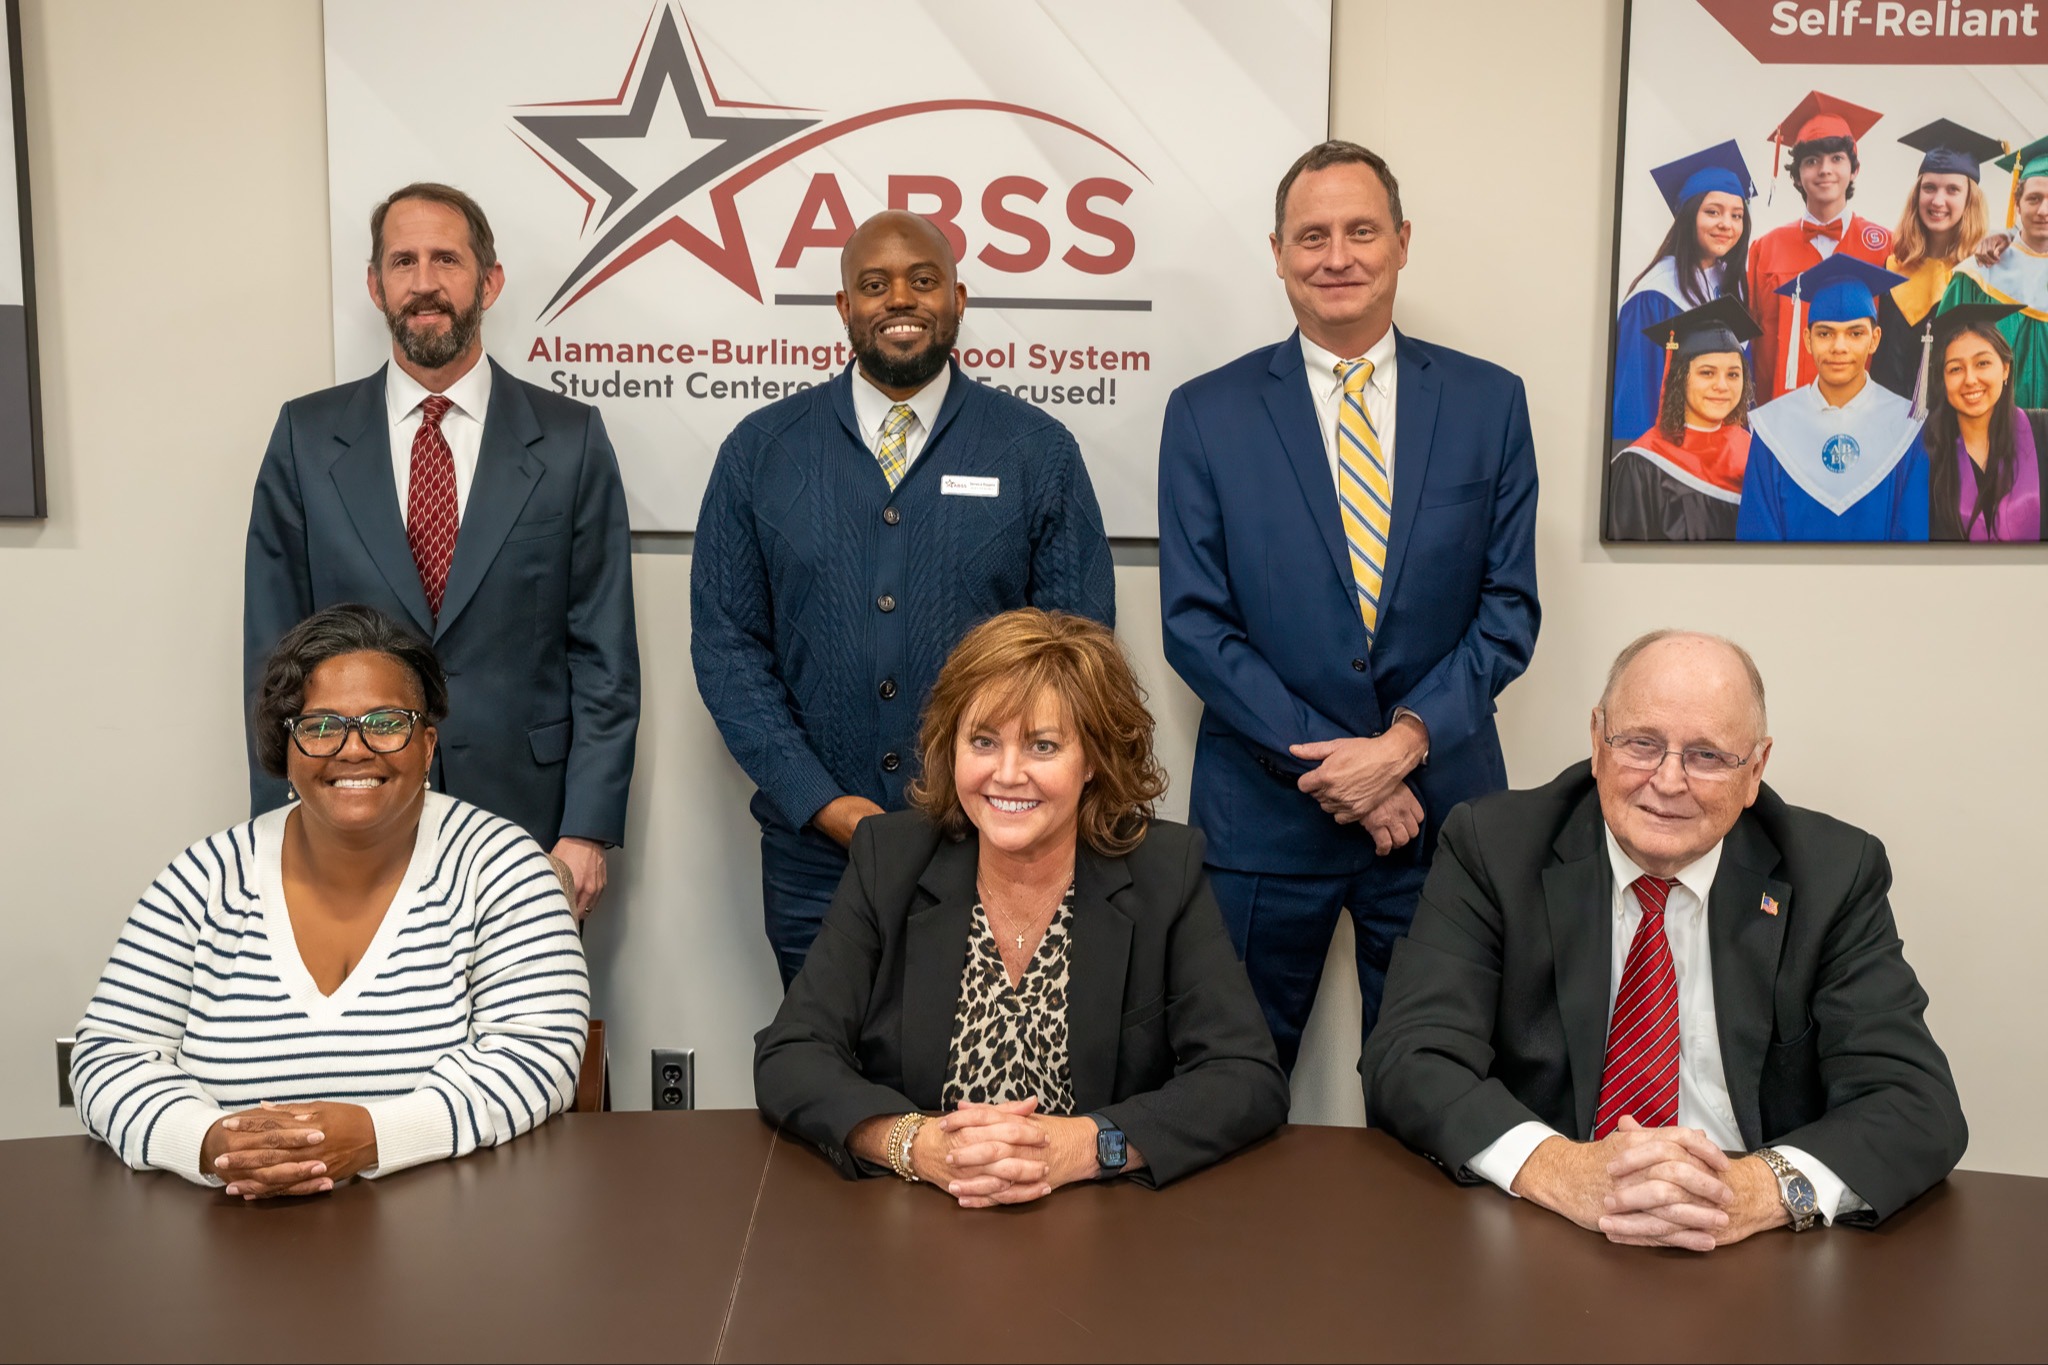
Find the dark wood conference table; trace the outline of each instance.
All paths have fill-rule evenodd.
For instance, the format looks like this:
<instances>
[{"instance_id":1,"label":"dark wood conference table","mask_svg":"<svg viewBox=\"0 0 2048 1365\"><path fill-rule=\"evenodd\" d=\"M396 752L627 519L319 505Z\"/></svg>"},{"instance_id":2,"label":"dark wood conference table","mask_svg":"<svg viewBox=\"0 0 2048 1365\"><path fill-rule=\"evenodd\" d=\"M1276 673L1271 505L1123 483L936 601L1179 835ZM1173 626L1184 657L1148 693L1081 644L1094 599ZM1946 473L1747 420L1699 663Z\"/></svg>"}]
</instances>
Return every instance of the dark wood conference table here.
<instances>
[{"instance_id":1,"label":"dark wood conference table","mask_svg":"<svg viewBox=\"0 0 2048 1365\"><path fill-rule=\"evenodd\" d=\"M2048 1323L2035 1246L2048 1218L2048 1180L1963 1172L1878 1229L1775 1233L1704 1256L1618 1247L1487 1188L1460 1188L1381 1133L1296 1126L1215 1169L1157 1193L1123 1183L1070 1189L1019 1210L964 1212L935 1191L890 1180L846 1182L811 1149L775 1134L751 1111L568 1115L510 1146L308 1199L243 1205L164 1174L135 1174L85 1137L0 1142L0 1359L422 1360L1603 1359L1987 1360L2048 1358Z\"/></svg>"}]
</instances>

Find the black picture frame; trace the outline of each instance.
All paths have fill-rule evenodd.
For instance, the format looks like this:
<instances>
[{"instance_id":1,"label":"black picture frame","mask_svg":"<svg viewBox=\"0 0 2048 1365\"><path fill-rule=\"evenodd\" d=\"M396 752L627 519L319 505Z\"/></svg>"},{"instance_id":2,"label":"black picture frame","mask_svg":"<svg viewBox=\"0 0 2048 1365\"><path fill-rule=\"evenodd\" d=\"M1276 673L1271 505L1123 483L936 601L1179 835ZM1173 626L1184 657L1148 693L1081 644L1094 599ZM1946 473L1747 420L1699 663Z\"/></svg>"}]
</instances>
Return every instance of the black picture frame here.
<instances>
[{"instance_id":1,"label":"black picture frame","mask_svg":"<svg viewBox=\"0 0 2048 1365\"><path fill-rule=\"evenodd\" d=\"M15 164L14 190L19 224L21 305L0 305L0 519L42 519L48 516L44 459L28 155L19 0L4 0ZM10 267L0 260L0 272Z\"/></svg>"}]
</instances>

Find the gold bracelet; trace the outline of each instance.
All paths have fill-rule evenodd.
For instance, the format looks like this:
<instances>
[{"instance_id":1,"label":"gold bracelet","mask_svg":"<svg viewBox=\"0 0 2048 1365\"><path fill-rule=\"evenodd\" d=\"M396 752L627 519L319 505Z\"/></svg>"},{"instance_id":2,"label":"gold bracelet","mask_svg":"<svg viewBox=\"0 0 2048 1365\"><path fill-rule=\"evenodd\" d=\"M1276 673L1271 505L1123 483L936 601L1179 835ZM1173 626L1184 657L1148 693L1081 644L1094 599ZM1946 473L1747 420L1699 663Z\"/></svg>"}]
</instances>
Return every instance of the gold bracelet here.
<instances>
[{"instance_id":1,"label":"gold bracelet","mask_svg":"<svg viewBox=\"0 0 2048 1365\"><path fill-rule=\"evenodd\" d=\"M910 1152L916 1135L929 1116L916 1111L901 1116L891 1128L885 1148L891 1168L898 1177L910 1183L922 1183L911 1163Z\"/></svg>"}]
</instances>

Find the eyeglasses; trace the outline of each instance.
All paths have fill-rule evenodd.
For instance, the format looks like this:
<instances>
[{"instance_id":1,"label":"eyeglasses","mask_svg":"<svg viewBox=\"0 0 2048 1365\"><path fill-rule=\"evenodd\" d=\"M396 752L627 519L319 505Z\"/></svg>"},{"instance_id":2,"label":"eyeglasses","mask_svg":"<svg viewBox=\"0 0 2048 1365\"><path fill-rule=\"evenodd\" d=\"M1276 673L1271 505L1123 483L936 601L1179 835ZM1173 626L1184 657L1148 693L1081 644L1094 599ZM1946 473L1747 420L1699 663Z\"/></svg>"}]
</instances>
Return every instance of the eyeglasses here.
<instances>
[{"instance_id":1,"label":"eyeglasses","mask_svg":"<svg viewBox=\"0 0 2048 1365\"><path fill-rule=\"evenodd\" d=\"M1706 782L1723 781L1733 776L1750 762L1752 756L1741 756L1702 746L1673 750L1666 748L1663 740L1643 735L1608 735L1603 738L1621 766L1634 771L1655 772L1661 768L1666 757L1672 754L1679 755L1682 769L1688 777Z\"/></svg>"},{"instance_id":2,"label":"eyeglasses","mask_svg":"<svg viewBox=\"0 0 2048 1365\"><path fill-rule=\"evenodd\" d=\"M416 726L426 719L424 713L410 709L384 708L353 717L331 714L308 714L285 719L282 723L300 752L310 758L332 757L342 751L351 730L359 734L370 752L386 754L403 750L411 740Z\"/></svg>"}]
</instances>

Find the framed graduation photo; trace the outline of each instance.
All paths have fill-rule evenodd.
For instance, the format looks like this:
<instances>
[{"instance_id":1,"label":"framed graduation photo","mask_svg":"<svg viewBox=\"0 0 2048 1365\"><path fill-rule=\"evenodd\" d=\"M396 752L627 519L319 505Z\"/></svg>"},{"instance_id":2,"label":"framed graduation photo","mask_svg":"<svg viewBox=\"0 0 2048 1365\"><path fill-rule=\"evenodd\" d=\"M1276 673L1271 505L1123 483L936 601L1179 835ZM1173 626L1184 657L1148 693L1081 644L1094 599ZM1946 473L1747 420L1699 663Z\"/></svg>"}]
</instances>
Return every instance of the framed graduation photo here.
<instances>
[{"instance_id":1,"label":"framed graduation photo","mask_svg":"<svg viewBox=\"0 0 2048 1365\"><path fill-rule=\"evenodd\" d=\"M26 143L23 121L23 90L19 0L6 0L5 26L6 62L11 87L8 101L0 107L6 126L0 132L0 221L0 518L39 518L46 515L29 214Z\"/></svg>"},{"instance_id":2,"label":"framed graduation photo","mask_svg":"<svg viewBox=\"0 0 2048 1365\"><path fill-rule=\"evenodd\" d=\"M1609 542L1727 541L2020 543L2043 540L2042 480L2048 465L2048 4L1932 0L1631 0L1626 16L1606 442L1602 454L1602 540Z\"/></svg>"}]
</instances>

